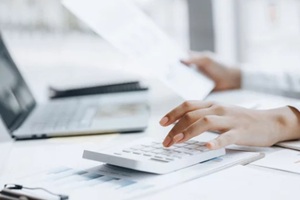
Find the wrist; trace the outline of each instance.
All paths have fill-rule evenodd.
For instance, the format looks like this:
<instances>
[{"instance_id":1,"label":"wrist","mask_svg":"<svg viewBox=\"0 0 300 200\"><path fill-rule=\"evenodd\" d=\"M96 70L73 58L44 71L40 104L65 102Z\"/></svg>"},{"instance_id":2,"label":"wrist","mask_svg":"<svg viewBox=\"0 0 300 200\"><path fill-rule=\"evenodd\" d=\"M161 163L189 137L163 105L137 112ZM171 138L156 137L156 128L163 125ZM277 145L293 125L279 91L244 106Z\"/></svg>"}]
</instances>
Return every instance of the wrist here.
<instances>
[{"instance_id":1,"label":"wrist","mask_svg":"<svg viewBox=\"0 0 300 200\"><path fill-rule=\"evenodd\" d=\"M288 106L284 107L272 110L271 111L273 117L272 117L277 126L277 132L277 142L285 141L290 140L300 139L300 112L296 109L292 107Z\"/></svg>"},{"instance_id":2,"label":"wrist","mask_svg":"<svg viewBox=\"0 0 300 200\"><path fill-rule=\"evenodd\" d=\"M240 89L241 87L241 70L238 68L231 68L230 71L231 76L228 77L231 77L231 81L230 79L231 84L230 89Z\"/></svg>"}]
</instances>

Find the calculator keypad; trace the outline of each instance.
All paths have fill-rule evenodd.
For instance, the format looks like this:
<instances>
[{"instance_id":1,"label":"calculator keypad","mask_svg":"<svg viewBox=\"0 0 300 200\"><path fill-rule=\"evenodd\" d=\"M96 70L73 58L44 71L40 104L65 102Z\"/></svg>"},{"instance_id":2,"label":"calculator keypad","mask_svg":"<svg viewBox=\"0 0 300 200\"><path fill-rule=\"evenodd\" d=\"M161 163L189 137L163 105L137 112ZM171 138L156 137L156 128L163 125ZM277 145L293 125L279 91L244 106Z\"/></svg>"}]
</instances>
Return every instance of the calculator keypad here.
<instances>
[{"instance_id":1,"label":"calculator keypad","mask_svg":"<svg viewBox=\"0 0 300 200\"><path fill-rule=\"evenodd\" d=\"M167 163L179 159L181 159L188 156L192 156L209 150L206 147L204 142L200 142L193 140L191 140L184 143L176 144L171 147L167 148L162 146L162 144L158 142L153 142L145 144L142 144L130 147L123 149L120 151L114 152L114 155L121 156L127 155L128 156L140 156L141 158L145 158L154 161Z\"/></svg>"}]
</instances>

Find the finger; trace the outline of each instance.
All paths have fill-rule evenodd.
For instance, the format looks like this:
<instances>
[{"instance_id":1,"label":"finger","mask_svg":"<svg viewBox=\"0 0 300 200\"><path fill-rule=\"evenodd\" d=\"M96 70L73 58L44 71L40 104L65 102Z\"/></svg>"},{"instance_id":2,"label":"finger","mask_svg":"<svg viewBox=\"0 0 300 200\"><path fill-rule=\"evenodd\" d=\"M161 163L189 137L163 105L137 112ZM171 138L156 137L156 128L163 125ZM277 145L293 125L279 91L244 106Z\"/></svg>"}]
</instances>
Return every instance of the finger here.
<instances>
[{"instance_id":1,"label":"finger","mask_svg":"<svg viewBox=\"0 0 300 200\"><path fill-rule=\"evenodd\" d=\"M201 57L197 56L199 57L191 57L188 59L182 59L181 62L182 63L188 66L193 65L198 65L196 66L201 65L203 65L207 63L206 57Z\"/></svg>"},{"instance_id":2,"label":"finger","mask_svg":"<svg viewBox=\"0 0 300 200\"><path fill-rule=\"evenodd\" d=\"M238 134L235 130L231 130L225 133L224 133L215 139L207 143L207 147L212 150L217 149L223 148L229 145L234 144L235 144L238 138Z\"/></svg>"},{"instance_id":3,"label":"finger","mask_svg":"<svg viewBox=\"0 0 300 200\"><path fill-rule=\"evenodd\" d=\"M182 132L183 136L181 139L182 140L178 140L180 133L174 136L173 138L173 142L176 143L181 143L186 141L192 138L201 134L206 131L219 131L223 132L229 130L230 128L230 126L226 117L211 115L210 116L206 116L196 122L188 128Z\"/></svg>"},{"instance_id":4,"label":"finger","mask_svg":"<svg viewBox=\"0 0 300 200\"><path fill-rule=\"evenodd\" d=\"M189 59L185 59L181 60L182 63L188 66L195 65L196 65L197 69L202 70L206 69L206 67L211 65L213 61L210 57L204 55L202 56L197 55L199 56L190 57Z\"/></svg>"},{"instance_id":5,"label":"finger","mask_svg":"<svg viewBox=\"0 0 300 200\"><path fill-rule=\"evenodd\" d=\"M181 133L174 135L175 134L171 132L170 131L163 142L164 147L169 147L176 143L179 143L184 142L206 131L211 130L218 130L228 128L230 127L224 117L209 115L211 116L206 116L201 119L200 119L188 128Z\"/></svg>"},{"instance_id":6,"label":"finger","mask_svg":"<svg viewBox=\"0 0 300 200\"><path fill-rule=\"evenodd\" d=\"M195 110L185 114L176 124L171 130L169 135L172 137L182 132L187 129L193 124L200 119L206 116L211 115L217 115L221 114L217 108L217 106L211 106L211 107L198 110Z\"/></svg>"},{"instance_id":7,"label":"finger","mask_svg":"<svg viewBox=\"0 0 300 200\"><path fill-rule=\"evenodd\" d=\"M160 120L160 124L163 126L167 126L175 122L187 113L198 109L208 108L212 106L213 104L212 102L196 101L186 101L171 111Z\"/></svg>"},{"instance_id":8,"label":"finger","mask_svg":"<svg viewBox=\"0 0 300 200\"><path fill-rule=\"evenodd\" d=\"M183 59L179 61L181 62L181 63L187 66L189 66L193 64L195 64L191 62L190 59Z\"/></svg>"}]
</instances>

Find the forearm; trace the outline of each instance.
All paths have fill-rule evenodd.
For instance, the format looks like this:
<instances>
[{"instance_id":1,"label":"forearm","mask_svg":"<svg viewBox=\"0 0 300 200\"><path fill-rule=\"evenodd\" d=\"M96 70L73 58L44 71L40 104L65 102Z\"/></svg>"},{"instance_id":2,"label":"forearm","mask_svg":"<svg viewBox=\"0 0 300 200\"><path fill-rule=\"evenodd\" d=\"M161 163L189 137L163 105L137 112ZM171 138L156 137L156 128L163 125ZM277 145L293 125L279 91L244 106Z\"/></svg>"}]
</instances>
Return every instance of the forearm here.
<instances>
[{"instance_id":1,"label":"forearm","mask_svg":"<svg viewBox=\"0 0 300 200\"><path fill-rule=\"evenodd\" d=\"M275 70L243 68L241 70L241 88L246 89L276 94L292 96L300 96L300 73L294 72L295 71Z\"/></svg>"},{"instance_id":2,"label":"forearm","mask_svg":"<svg viewBox=\"0 0 300 200\"><path fill-rule=\"evenodd\" d=\"M238 89L242 87L242 71L238 68L232 68L229 70L229 74L230 80L228 80L228 84L227 88L230 89Z\"/></svg>"}]
</instances>

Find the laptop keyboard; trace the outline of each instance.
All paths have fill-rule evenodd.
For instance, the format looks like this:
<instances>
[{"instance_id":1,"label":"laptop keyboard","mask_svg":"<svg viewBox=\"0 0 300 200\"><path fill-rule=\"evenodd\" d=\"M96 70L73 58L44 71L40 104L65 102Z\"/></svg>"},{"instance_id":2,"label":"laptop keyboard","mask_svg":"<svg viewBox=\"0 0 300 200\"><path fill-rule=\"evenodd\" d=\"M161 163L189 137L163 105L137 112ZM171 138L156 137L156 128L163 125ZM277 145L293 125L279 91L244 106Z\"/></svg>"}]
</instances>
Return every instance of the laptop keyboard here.
<instances>
[{"instance_id":1,"label":"laptop keyboard","mask_svg":"<svg viewBox=\"0 0 300 200\"><path fill-rule=\"evenodd\" d=\"M98 109L98 105L86 105L88 104L83 105L79 102L73 102L68 104L60 104L48 106L44 108L36 115L32 118L29 129L33 132L40 131L50 132L51 131L60 131L78 129L85 129L90 127Z\"/></svg>"}]
</instances>

